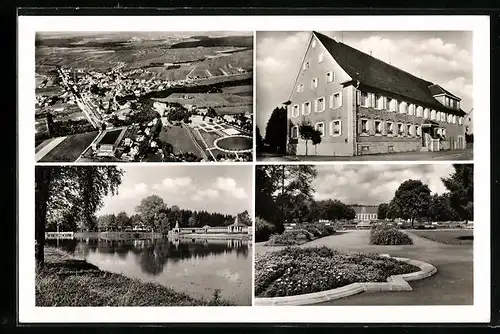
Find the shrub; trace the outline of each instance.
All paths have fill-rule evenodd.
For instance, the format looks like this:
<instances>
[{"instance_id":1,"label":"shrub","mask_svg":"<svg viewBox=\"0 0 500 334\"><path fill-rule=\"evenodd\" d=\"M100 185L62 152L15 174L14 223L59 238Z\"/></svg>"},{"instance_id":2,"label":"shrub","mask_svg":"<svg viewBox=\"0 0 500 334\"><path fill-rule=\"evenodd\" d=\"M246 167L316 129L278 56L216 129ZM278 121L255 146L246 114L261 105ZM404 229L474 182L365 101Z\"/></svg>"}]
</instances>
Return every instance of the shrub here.
<instances>
[{"instance_id":1,"label":"shrub","mask_svg":"<svg viewBox=\"0 0 500 334\"><path fill-rule=\"evenodd\" d=\"M256 217L255 224L255 241L257 242L261 242L269 240L269 238L274 231L275 229L273 225L265 220L259 217Z\"/></svg>"},{"instance_id":2,"label":"shrub","mask_svg":"<svg viewBox=\"0 0 500 334\"><path fill-rule=\"evenodd\" d=\"M371 230L370 243L374 245L409 245L413 244L413 240L406 234L393 227L389 228L383 227L381 228L376 228Z\"/></svg>"},{"instance_id":3,"label":"shrub","mask_svg":"<svg viewBox=\"0 0 500 334\"><path fill-rule=\"evenodd\" d=\"M418 271L418 267L390 258L382 257L376 254L348 253L333 250L327 247L310 248L288 247L283 250L256 255L255 270L255 292L257 296L266 297L288 296L323 291L336 288L358 282L385 282L389 276Z\"/></svg>"}]
</instances>

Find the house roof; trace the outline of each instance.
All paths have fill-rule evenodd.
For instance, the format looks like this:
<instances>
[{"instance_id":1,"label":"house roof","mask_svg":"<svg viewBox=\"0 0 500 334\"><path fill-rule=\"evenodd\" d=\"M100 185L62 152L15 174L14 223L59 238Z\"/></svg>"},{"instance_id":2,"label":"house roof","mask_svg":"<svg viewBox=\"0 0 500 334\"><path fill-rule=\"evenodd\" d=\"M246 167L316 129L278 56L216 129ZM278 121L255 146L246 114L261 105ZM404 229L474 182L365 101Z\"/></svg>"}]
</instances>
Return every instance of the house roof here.
<instances>
[{"instance_id":1,"label":"house roof","mask_svg":"<svg viewBox=\"0 0 500 334\"><path fill-rule=\"evenodd\" d=\"M344 71L355 81L359 81L360 85L392 93L399 96L407 98L409 102L416 103L420 103L424 106L457 114L466 114L462 109L458 110L446 107L434 98L433 95L446 93L454 97L455 96L434 83L417 77L409 73L362 52L352 47L337 41L323 34L314 31L313 33L320 41Z\"/></svg>"},{"instance_id":2,"label":"house roof","mask_svg":"<svg viewBox=\"0 0 500 334\"><path fill-rule=\"evenodd\" d=\"M355 210L356 214L377 214L378 210L378 207L374 206L353 206L352 208Z\"/></svg>"}]
</instances>

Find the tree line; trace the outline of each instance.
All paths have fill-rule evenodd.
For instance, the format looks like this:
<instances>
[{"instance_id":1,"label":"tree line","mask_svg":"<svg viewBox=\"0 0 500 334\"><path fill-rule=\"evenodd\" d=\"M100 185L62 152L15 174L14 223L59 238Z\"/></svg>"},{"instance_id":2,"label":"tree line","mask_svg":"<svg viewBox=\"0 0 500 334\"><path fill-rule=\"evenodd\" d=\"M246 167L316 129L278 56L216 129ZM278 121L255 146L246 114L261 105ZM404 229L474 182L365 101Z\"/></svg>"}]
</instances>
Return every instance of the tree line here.
<instances>
[{"instance_id":1,"label":"tree line","mask_svg":"<svg viewBox=\"0 0 500 334\"><path fill-rule=\"evenodd\" d=\"M321 219L338 220L347 220L356 218L354 209L338 200L330 200L318 201L313 198L314 190L312 183L317 175L316 167L312 165L258 165L256 169L256 216L262 218L271 223L275 226L275 231L279 233L284 230L283 223L288 222L293 222L316 221Z\"/></svg>"},{"instance_id":2,"label":"tree line","mask_svg":"<svg viewBox=\"0 0 500 334\"><path fill-rule=\"evenodd\" d=\"M398 187L392 200L388 203L383 203L379 205L377 215L379 219L389 219L393 220L398 218L409 220L413 228L415 221L421 220L430 221L455 221L460 220L464 221L473 220L473 164L453 164L454 173L447 177L440 178L448 192L441 194L432 194L428 186L419 180L406 180Z\"/></svg>"},{"instance_id":3,"label":"tree line","mask_svg":"<svg viewBox=\"0 0 500 334\"><path fill-rule=\"evenodd\" d=\"M180 227L202 227L206 225L214 227L231 225L236 217L232 215L198 210L181 209L175 205L168 207L161 197L157 195L151 195L141 200L141 203L135 208L136 214L129 216L123 211L117 214L109 214L98 216L98 231L120 231L132 228L139 225L143 228L156 232L162 233L166 233L178 223ZM247 225L252 225L250 217L246 210L238 215L243 223Z\"/></svg>"}]
</instances>

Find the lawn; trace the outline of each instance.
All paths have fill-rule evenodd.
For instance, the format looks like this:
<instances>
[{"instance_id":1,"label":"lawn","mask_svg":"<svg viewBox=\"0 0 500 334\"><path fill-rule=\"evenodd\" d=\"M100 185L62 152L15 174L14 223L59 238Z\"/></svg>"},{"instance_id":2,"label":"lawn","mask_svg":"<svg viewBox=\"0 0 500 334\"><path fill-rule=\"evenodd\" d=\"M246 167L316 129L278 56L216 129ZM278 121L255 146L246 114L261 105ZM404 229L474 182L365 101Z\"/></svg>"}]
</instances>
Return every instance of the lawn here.
<instances>
[{"instance_id":1,"label":"lawn","mask_svg":"<svg viewBox=\"0 0 500 334\"><path fill-rule=\"evenodd\" d=\"M252 103L247 105L234 106L224 107L214 107L215 110L218 115L224 115L239 114L248 113L246 112L252 113L253 111L253 107Z\"/></svg>"},{"instance_id":2,"label":"lawn","mask_svg":"<svg viewBox=\"0 0 500 334\"><path fill-rule=\"evenodd\" d=\"M471 245L473 244L473 230L463 229L459 229L455 230L412 230L411 233L424 238L437 242L445 244ZM459 239L464 237L466 239Z\"/></svg>"},{"instance_id":3,"label":"lawn","mask_svg":"<svg viewBox=\"0 0 500 334\"><path fill-rule=\"evenodd\" d=\"M176 102L182 104L188 104L200 106L207 106L216 107L221 105L242 104L251 102L251 97L243 97L227 93L174 93L163 99L155 99L164 102ZM188 96L190 97L184 100L184 96Z\"/></svg>"},{"instance_id":4,"label":"lawn","mask_svg":"<svg viewBox=\"0 0 500 334\"><path fill-rule=\"evenodd\" d=\"M420 271L418 267L391 258L383 257L377 254L350 253L333 250L325 246L304 248L296 247L288 247L279 251L256 254L255 267L255 295L259 297L276 297L296 295L324 291L337 288L358 282L386 282L389 276Z\"/></svg>"},{"instance_id":5,"label":"lawn","mask_svg":"<svg viewBox=\"0 0 500 334\"><path fill-rule=\"evenodd\" d=\"M179 153L183 153L190 152L194 154L199 157L202 157L200 152L187 132L183 127L179 126L169 126L168 129L165 126L160 133L159 137L162 142L168 142L173 146L175 154Z\"/></svg>"},{"instance_id":6,"label":"lawn","mask_svg":"<svg viewBox=\"0 0 500 334\"><path fill-rule=\"evenodd\" d=\"M96 137L98 135L98 131L94 131L90 132L77 134L69 136L65 139L58 145L46 154L39 162L74 162L80 155L92 142Z\"/></svg>"},{"instance_id":7,"label":"lawn","mask_svg":"<svg viewBox=\"0 0 500 334\"><path fill-rule=\"evenodd\" d=\"M86 261L73 258L68 254L54 248L45 247L45 265L43 269L37 269L35 287L35 306L42 306L215 306L232 305L229 301L220 299L217 293L209 300L194 298L186 294L176 292L172 289L153 283L146 283L117 274L104 271Z\"/></svg>"},{"instance_id":8,"label":"lawn","mask_svg":"<svg viewBox=\"0 0 500 334\"><path fill-rule=\"evenodd\" d=\"M253 96L253 86L249 85L244 85L240 86L237 86L225 87L222 89L224 93L228 93L243 96Z\"/></svg>"}]
</instances>

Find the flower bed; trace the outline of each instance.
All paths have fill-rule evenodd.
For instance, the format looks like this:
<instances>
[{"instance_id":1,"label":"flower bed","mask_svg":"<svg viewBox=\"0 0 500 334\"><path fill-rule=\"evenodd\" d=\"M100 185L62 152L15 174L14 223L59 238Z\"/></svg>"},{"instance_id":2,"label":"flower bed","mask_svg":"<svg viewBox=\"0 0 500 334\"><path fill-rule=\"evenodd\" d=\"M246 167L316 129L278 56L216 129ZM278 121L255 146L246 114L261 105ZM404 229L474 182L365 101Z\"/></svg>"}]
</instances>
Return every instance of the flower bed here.
<instances>
[{"instance_id":1,"label":"flower bed","mask_svg":"<svg viewBox=\"0 0 500 334\"><path fill-rule=\"evenodd\" d=\"M283 250L256 255L255 271L255 295L259 297L278 297L304 294L328 290L337 288L358 282L385 282L389 276L420 271L418 267L390 258L383 257L376 254L349 253L333 250L327 247L309 248L288 247Z\"/></svg>"},{"instance_id":2,"label":"flower bed","mask_svg":"<svg viewBox=\"0 0 500 334\"><path fill-rule=\"evenodd\" d=\"M413 241L408 235L402 232L396 228L389 226L381 225L371 229L370 239L370 243L374 245L412 245Z\"/></svg>"}]
</instances>

